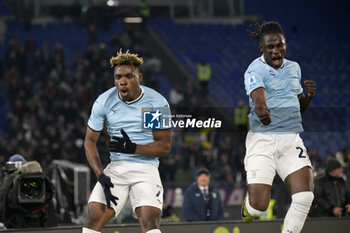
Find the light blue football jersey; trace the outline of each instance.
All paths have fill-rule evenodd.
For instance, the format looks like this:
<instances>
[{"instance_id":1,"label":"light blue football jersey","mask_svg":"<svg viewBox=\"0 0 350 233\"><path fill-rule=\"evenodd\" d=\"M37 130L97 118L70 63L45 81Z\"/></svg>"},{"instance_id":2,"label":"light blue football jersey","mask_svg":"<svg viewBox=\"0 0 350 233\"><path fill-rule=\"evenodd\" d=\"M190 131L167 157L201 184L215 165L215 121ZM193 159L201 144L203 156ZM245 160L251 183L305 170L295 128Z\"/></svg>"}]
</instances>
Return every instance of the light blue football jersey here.
<instances>
[{"instance_id":1,"label":"light blue football jersey","mask_svg":"<svg viewBox=\"0 0 350 233\"><path fill-rule=\"evenodd\" d=\"M268 65L264 60L263 55L253 61L249 66L245 73L245 86L246 92L249 97L249 104L252 112L248 115L251 130L256 132L277 134L290 133L299 133L303 131L300 109L300 104L298 98L299 94L303 93L303 89L301 85L301 74L300 67L297 62L284 59L281 68L276 69ZM262 86L265 90L267 107L270 109L271 119L271 123L267 126L262 124L259 119L254 110L254 105L250 95L252 91Z\"/></svg>"},{"instance_id":2,"label":"light blue football jersey","mask_svg":"<svg viewBox=\"0 0 350 233\"><path fill-rule=\"evenodd\" d=\"M110 137L115 136L122 137L120 130L123 128L130 138L131 141L137 144L144 145L155 141L153 135L152 130L143 128L144 121L143 118L143 109L152 109L157 108L161 109L162 114L170 116L170 108L168 103L162 95L152 89L141 85L143 92L138 100L134 101L131 103L127 103L121 100L117 88L113 87L102 94L97 98L93 106L90 117L88 121L88 126L95 131L101 131L105 124ZM111 161L116 161L120 160L144 163L153 165L157 167L159 166L159 162L158 158L139 154L128 154L112 152L111 151L110 156ZM167 129L171 127L165 125L158 129Z\"/></svg>"}]
</instances>

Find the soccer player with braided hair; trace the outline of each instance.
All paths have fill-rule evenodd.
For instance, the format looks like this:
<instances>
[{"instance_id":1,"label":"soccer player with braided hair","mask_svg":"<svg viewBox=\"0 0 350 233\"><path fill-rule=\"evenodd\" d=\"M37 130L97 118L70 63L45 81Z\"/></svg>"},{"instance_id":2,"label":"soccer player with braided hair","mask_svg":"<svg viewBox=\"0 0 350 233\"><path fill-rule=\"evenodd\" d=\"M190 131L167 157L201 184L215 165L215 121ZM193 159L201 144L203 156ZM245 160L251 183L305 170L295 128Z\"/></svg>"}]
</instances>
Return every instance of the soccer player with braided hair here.
<instances>
[{"instance_id":1,"label":"soccer player with braided hair","mask_svg":"<svg viewBox=\"0 0 350 233\"><path fill-rule=\"evenodd\" d=\"M259 47L262 55L251 63L245 73L245 86L251 110L249 115L250 127L246 140L246 153L244 162L247 175L248 191L243 203L241 211L242 218L245 223L250 223L254 217L262 215L269 205L272 184L276 172L289 187L292 195L292 202L284 220L284 225L282 233L300 233L313 200L313 186L312 167L303 142L299 135L303 130L301 123L301 115L310 105L314 96L316 88L315 81L305 80L304 84L306 91L305 96L301 84L301 71L298 63L284 58L286 51L286 42L283 29L279 23L271 21L260 24L257 22L253 25L254 31L247 31L252 39L258 39L260 43Z\"/></svg>"},{"instance_id":2,"label":"soccer player with braided hair","mask_svg":"<svg viewBox=\"0 0 350 233\"><path fill-rule=\"evenodd\" d=\"M157 157L169 155L171 145L171 130L169 125L163 124L158 120L162 114L170 115L170 108L165 98L157 92L140 84L143 75L139 71L144 60L137 55L128 52L124 53L120 50L115 57L110 58L110 63L114 70L114 87L101 94L94 103L88 123L84 145L87 160L98 179L89 199L88 208L88 215L82 231L84 233L99 233L109 220L120 213L129 197L133 210L133 214L139 221L143 233L160 233L160 220L163 201L163 190L158 169L159 162ZM111 139L109 145L111 162L103 169L100 160L100 156L96 144L105 124ZM144 113L143 109L156 109L160 109L152 114L151 123L155 125L158 121L157 127L145 128L143 119Z\"/></svg>"}]
</instances>

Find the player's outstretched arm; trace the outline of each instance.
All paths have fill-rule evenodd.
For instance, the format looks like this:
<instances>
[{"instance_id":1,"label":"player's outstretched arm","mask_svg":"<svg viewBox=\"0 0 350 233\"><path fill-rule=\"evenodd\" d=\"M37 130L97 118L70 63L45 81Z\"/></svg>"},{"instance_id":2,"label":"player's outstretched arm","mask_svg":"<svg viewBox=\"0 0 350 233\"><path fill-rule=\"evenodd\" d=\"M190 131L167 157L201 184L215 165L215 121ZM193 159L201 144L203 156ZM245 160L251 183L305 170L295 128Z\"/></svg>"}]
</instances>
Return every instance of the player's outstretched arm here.
<instances>
[{"instance_id":1,"label":"player's outstretched arm","mask_svg":"<svg viewBox=\"0 0 350 233\"><path fill-rule=\"evenodd\" d=\"M171 143L171 130L153 130L153 136L155 141L144 145L138 145L132 142L127 134L122 128L121 133L124 137L119 137L113 136L111 141L109 143L109 148L111 152L117 152L131 154L140 154L148 156L156 157L168 155L170 153Z\"/></svg>"},{"instance_id":2,"label":"player's outstretched arm","mask_svg":"<svg viewBox=\"0 0 350 233\"><path fill-rule=\"evenodd\" d=\"M111 201L114 205L118 205L117 204L118 197L115 196L111 194L111 190L110 189L114 187L113 183L111 181L110 177L104 174L99 155L97 148L97 141L99 137L100 133L92 130L88 127L87 128L86 134L85 138L84 145L86 156L91 168L92 168L97 177L99 182L103 188L104 194L106 199L106 203L108 208L111 208Z\"/></svg>"},{"instance_id":3,"label":"player's outstretched arm","mask_svg":"<svg viewBox=\"0 0 350 233\"><path fill-rule=\"evenodd\" d=\"M305 80L304 83L307 92L306 95L306 97L303 93L299 95L298 96L299 101L300 105L300 109L302 115L307 109L310 105L314 97L316 89L316 84L314 81L310 80Z\"/></svg>"},{"instance_id":4,"label":"player's outstretched arm","mask_svg":"<svg viewBox=\"0 0 350 233\"><path fill-rule=\"evenodd\" d=\"M266 104L266 102L265 89L261 87L262 88L258 88L253 91L252 90L251 96L254 106L254 110L262 123L265 125L269 125L271 123L270 112Z\"/></svg>"},{"instance_id":5,"label":"player's outstretched arm","mask_svg":"<svg viewBox=\"0 0 350 233\"><path fill-rule=\"evenodd\" d=\"M100 133L92 130L88 127L87 127L85 139L84 144L85 153L90 166L98 178L103 172L103 169L100 160L99 154L97 148L97 141L99 137Z\"/></svg>"}]
</instances>

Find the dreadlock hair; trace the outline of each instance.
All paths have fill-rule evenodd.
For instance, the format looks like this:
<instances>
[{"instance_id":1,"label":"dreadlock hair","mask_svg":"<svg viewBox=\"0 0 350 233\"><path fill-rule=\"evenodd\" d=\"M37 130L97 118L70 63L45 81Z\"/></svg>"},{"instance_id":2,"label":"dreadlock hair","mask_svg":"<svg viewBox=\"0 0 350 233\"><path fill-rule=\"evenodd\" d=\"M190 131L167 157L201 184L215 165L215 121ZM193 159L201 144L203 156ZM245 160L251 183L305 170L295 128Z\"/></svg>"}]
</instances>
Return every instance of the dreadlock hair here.
<instances>
[{"instance_id":1,"label":"dreadlock hair","mask_svg":"<svg viewBox=\"0 0 350 233\"><path fill-rule=\"evenodd\" d=\"M279 33L283 35L284 35L284 32L282 27L278 22L272 21L267 22L263 21L260 25L259 23L256 19L254 23L250 25L256 31L252 31L248 30L247 31L252 39L257 39L261 40L265 35L270 34L274 34Z\"/></svg>"},{"instance_id":2,"label":"dreadlock hair","mask_svg":"<svg viewBox=\"0 0 350 233\"><path fill-rule=\"evenodd\" d=\"M112 68L115 67L123 65L131 65L135 67L136 68L140 68L140 67L143 63L143 58L140 58L138 54L133 54L128 52L130 51L128 50L124 53L123 54L122 49L120 49L119 53L118 51L116 57L111 56L113 57L110 60L110 64Z\"/></svg>"}]
</instances>

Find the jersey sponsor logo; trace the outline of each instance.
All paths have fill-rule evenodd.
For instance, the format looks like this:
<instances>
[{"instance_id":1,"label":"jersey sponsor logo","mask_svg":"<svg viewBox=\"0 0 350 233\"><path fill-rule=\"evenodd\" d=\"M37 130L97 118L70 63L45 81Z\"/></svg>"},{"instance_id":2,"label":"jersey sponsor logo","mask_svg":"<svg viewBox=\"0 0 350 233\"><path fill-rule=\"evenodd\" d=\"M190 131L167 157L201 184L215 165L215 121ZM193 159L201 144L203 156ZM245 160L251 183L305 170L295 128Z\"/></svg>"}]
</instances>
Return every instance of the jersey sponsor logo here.
<instances>
[{"instance_id":1,"label":"jersey sponsor logo","mask_svg":"<svg viewBox=\"0 0 350 233\"><path fill-rule=\"evenodd\" d=\"M257 85L256 80L254 76L251 76L249 80L249 88L253 88L254 87Z\"/></svg>"}]
</instances>

